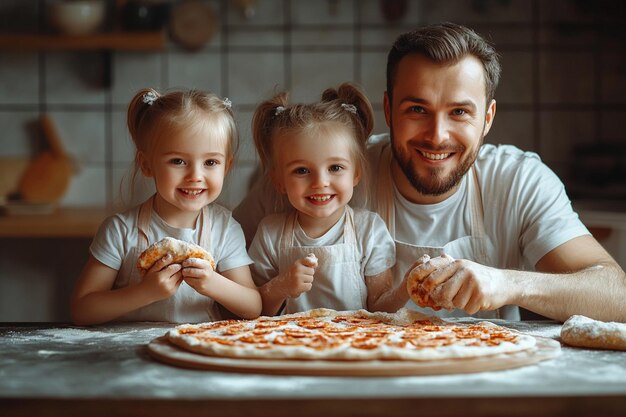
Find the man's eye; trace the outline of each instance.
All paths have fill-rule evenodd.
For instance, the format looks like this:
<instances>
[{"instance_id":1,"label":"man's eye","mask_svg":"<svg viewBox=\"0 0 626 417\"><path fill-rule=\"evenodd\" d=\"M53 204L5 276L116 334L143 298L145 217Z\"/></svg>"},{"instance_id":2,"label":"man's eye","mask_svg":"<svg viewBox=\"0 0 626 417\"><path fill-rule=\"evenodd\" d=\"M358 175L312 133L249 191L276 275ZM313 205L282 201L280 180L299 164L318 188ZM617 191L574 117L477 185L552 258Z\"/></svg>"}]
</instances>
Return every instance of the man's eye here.
<instances>
[{"instance_id":1,"label":"man's eye","mask_svg":"<svg viewBox=\"0 0 626 417\"><path fill-rule=\"evenodd\" d=\"M185 163L182 159L178 158L174 158L169 161L169 162L174 165L183 165Z\"/></svg>"},{"instance_id":2,"label":"man's eye","mask_svg":"<svg viewBox=\"0 0 626 417\"><path fill-rule=\"evenodd\" d=\"M419 113L425 113L425 109L421 106L411 106L409 110L412 112Z\"/></svg>"},{"instance_id":3,"label":"man's eye","mask_svg":"<svg viewBox=\"0 0 626 417\"><path fill-rule=\"evenodd\" d=\"M340 165L332 165L329 169L330 172L338 172L344 169L344 167Z\"/></svg>"},{"instance_id":4,"label":"man's eye","mask_svg":"<svg viewBox=\"0 0 626 417\"><path fill-rule=\"evenodd\" d=\"M303 167L299 167L294 169L293 172L298 175L304 175L308 173L309 173L309 171L308 169Z\"/></svg>"},{"instance_id":5,"label":"man's eye","mask_svg":"<svg viewBox=\"0 0 626 417\"><path fill-rule=\"evenodd\" d=\"M466 111L463 109L454 109L452 113L456 116L461 116L466 114Z\"/></svg>"}]
</instances>

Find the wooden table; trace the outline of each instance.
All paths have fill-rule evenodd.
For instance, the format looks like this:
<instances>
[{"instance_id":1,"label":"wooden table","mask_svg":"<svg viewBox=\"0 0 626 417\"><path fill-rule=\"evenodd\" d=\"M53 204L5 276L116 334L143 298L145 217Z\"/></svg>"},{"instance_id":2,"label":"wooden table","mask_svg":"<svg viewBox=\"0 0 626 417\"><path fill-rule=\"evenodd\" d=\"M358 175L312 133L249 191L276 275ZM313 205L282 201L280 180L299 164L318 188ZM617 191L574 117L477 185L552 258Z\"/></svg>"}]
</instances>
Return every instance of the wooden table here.
<instances>
[{"instance_id":1,"label":"wooden table","mask_svg":"<svg viewBox=\"0 0 626 417\"><path fill-rule=\"evenodd\" d=\"M352 377L274 376L203 371L179 368L156 362L147 355L146 344L163 334L174 325L161 323L140 323L114 324L84 328L61 324L16 324L0 324L0 415L5 416L163 416L314 416L526 416L624 416L626 411L626 352L579 349L563 346L561 357L525 367L501 371L451 375L396 377ZM558 339L560 324L553 322L497 322L533 335Z\"/></svg>"}]
</instances>

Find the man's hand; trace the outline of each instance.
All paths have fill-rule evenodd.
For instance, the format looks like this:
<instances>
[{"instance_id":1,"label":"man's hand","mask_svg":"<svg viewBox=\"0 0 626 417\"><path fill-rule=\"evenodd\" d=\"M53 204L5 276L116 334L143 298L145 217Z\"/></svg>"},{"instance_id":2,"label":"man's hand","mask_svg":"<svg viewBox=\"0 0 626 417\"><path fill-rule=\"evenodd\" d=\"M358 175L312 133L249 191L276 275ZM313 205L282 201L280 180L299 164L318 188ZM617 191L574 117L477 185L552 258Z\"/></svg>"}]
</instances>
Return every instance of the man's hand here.
<instances>
[{"instance_id":1,"label":"man's hand","mask_svg":"<svg viewBox=\"0 0 626 417\"><path fill-rule=\"evenodd\" d=\"M167 254L157 261L147 272L143 277L139 284L152 300L156 301L168 298L175 294L183 279L181 272L181 264L171 264L173 258L171 254Z\"/></svg>"},{"instance_id":2,"label":"man's hand","mask_svg":"<svg viewBox=\"0 0 626 417\"><path fill-rule=\"evenodd\" d=\"M437 305L450 310L455 308L463 310L469 314L474 314L479 311L494 310L506 304L509 290L500 270L482 265L468 260L456 260L446 254L424 262L418 261L409 269L418 275L421 288Z\"/></svg>"}]
</instances>

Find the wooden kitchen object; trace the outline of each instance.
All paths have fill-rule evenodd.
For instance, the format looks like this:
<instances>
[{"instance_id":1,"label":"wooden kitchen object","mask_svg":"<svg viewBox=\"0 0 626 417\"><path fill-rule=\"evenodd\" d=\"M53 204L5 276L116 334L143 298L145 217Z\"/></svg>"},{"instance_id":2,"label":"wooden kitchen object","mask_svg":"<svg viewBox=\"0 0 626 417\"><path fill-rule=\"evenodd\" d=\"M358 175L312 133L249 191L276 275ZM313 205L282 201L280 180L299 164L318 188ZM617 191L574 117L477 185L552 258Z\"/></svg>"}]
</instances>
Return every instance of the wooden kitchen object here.
<instances>
[{"instance_id":1,"label":"wooden kitchen object","mask_svg":"<svg viewBox=\"0 0 626 417\"><path fill-rule=\"evenodd\" d=\"M20 180L19 190L22 201L30 203L57 203L59 199L63 196L69 184L70 179L73 173L73 167L72 162L65 151L52 120L48 115L43 114L40 119L41 128L44 139L47 140L48 148L35 157L26 169Z\"/></svg>"}]
</instances>

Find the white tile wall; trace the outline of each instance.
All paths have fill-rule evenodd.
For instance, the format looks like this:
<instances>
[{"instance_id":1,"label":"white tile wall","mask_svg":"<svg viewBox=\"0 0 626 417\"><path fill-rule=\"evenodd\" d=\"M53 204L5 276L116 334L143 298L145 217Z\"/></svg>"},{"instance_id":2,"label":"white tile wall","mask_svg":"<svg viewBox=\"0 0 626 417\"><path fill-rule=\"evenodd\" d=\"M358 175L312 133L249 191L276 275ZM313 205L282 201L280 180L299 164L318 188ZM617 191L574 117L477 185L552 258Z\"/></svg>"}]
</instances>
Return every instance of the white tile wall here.
<instances>
[{"instance_id":1,"label":"white tile wall","mask_svg":"<svg viewBox=\"0 0 626 417\"><path fill-rule=\"evenodd\" d=\"M39 101L39 76L38 57L36 53L26 52L12 52L0 51L0 104L37 104Z\"/></svg>"},{"instance_id":2,"label":"white tile wall","mask_svg":"<svg viewBox=\"0 0 626 417\"><path fill-rule=\"evenodd\" d=\"M285 58L283 54L275 52L265 53L258 52L250 53L245 53L233 52L228 57L228 94L233 102L243 104L255 104L276 91L280 91L286 88L284 84L285 76L285 66L284 62Z\"/></svg>"},{"instance_id":3,"label":"white tile wall","mask_svg":"<svg viewBox=\"0 0 626 417\"><path fill-rule=\"evenodd\" d=\"M139 53L121 52L115 52L113 58L113 76L112 97L113 103L126 106L137 91L143 88L149 87L160 89L166 87L166 81L163 76L163 62L166 58L165 54L143 52Z\"/></svg>"},{"instance_id":4,"label":"white tile wall","mask_svg":"<svg viewBox=\"0 0 626 417\"><path fill-rule=\"evenodd\" d=\"M350 52L297 52L292 55L291 67L292 77L291 99L294 101L310 101L319 100L323 91L327 88L332 86L336 86L345 81L354 79L354 53Z\"/></svg>"},{"instance_id":5,"label":"white tile wall","mask_svg":"<svg viewBox=\"0 0 626 417\"><path fill-rule=\"evenodd\" d=\"M44 60L45 68L45 80L46 102L48 104L101 105L105 103L106 92L101 88L103 65L103 54L92 52L58 52L45 54Z\"/></svg>"}]
</instances>

